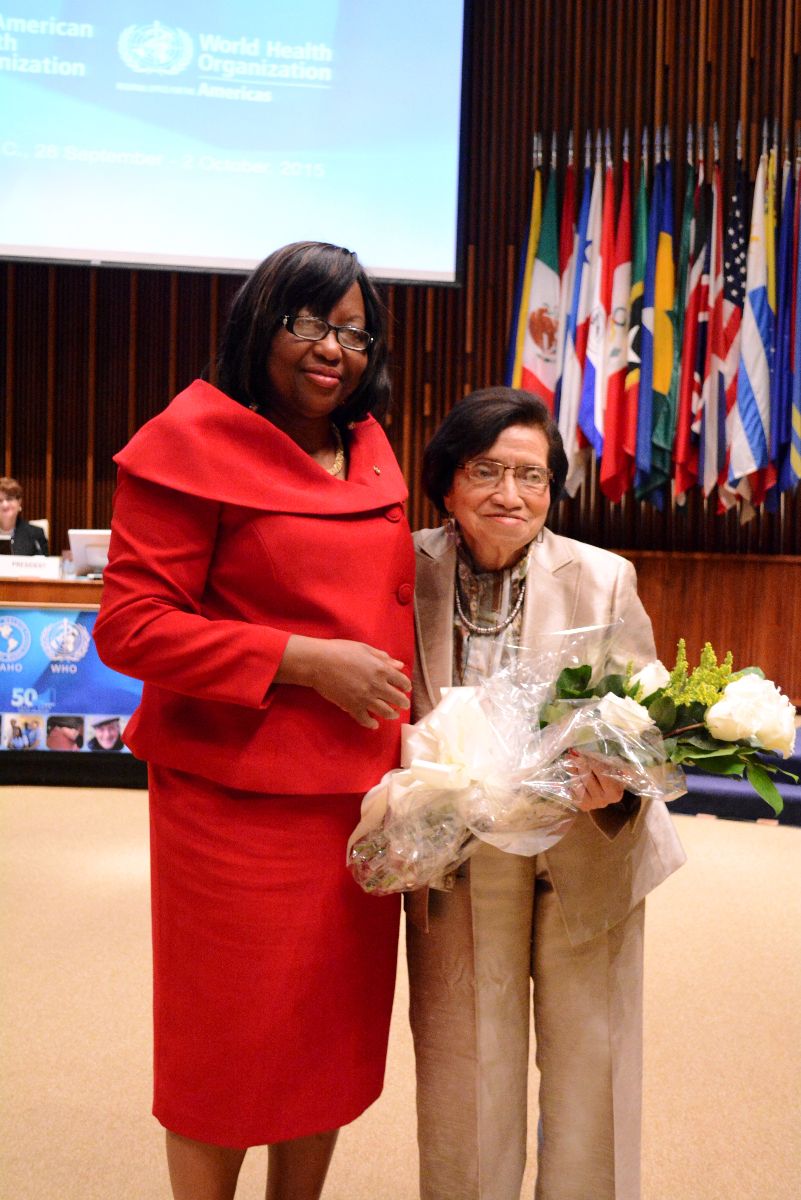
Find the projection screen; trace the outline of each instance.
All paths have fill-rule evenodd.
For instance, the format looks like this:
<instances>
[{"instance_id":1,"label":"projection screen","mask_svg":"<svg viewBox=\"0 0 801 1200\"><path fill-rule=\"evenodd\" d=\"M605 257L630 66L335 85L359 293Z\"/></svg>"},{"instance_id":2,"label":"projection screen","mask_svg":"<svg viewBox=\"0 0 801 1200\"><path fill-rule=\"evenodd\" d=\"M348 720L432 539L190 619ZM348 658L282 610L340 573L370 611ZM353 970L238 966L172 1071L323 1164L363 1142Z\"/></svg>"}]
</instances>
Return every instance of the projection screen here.
<instances>
[{"instance_id":1,"label":"projection screen","mask_svg":"<svg viewBox=\"0 0 801 1200\"><path fill-rule=\"evenodd\" d=\"M14 0L0 14L0 257L235 271L248 270L277 245L308 238L332 241L355 249L376 278L449 282L457 278L463 18L463 0L266 0L154 0L54 0L45 5Z\"/></svg>"}]
</instances>

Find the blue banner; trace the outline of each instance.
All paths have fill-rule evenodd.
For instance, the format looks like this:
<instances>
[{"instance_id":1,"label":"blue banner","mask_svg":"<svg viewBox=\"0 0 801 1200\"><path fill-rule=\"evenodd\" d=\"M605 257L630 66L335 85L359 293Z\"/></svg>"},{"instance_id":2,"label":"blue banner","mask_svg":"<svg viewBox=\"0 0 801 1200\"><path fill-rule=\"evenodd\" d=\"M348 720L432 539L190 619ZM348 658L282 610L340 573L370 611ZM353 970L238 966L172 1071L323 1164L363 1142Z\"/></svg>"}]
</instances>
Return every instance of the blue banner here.
<instances>
[{"instance_id":1,"label":"blue banner","mask_svg":"<svg viewBox=\"0 0 801 1200\"><path fill-rule=\"evenodd\" d=\"M73 609L25 609L0 606L0 746L1 750L72 751L111 753L128 752L120 737L141 696L141 683L110 670L98 658L92 635L96 612Z\"/></svg>"}]
</instances>

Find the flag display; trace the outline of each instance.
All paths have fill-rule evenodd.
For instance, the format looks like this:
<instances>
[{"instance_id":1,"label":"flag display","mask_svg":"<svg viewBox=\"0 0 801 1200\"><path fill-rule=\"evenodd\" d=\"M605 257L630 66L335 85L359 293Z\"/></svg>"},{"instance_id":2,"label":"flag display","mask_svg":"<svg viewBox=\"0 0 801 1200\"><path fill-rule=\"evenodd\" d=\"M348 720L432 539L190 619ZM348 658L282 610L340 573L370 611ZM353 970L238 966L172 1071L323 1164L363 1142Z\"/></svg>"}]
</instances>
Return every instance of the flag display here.
<instances>
[{"instance_id":1,"label":"flag display","mask_svg":"<svg viewBox=\"0 0 801 1200\"><path fill-rule=\"evenodd\" d=\"M531 299L531 288L534 265L539 240L542 212L542 175L541 166L537 163L534 170L530 217L516 307L516 315L510 347L507 375L509 386L520 387L523 363L523 356Z\"/></svg>"},{"instance_id":2,"label":"flag display","mask_svg":"<svg viewBox=\"0 0 801 1200\"><path fill-rule=\"evenodd\" d=\"M556 178L552 172L549 182L542 214L537 247L531 274L527 300L520 312L525 317L521 325L522 335L513 376L513 386L522 387L539 396L553 413L557 375L558 335L560 287L557 223Z\"/></svg>"},{"instance_id":3,"label":"flag display","mask_svg":"<svg viewBox=\"0 0 801 1200\"><path fill-rule=\"evenodd\" d=\"M769 509L777 508L780 494L793 486L790 458L792 417L792 394L793 382L792 369L794 266L795 179L790 161L786 159L783 166L782 183L781 217L777 266L777 297L776 339L773 376L771 384L771 457L776 466L776 484L767 495L766 502Z\"/></svg>"},{"instance_id":4,"label":"flag display","mask_svg":"<svg viewBox=\"0 0 801 1200\"><path fill-rule=\"evenodd\" d=\"M647 165L644 153L640 170L640 179L635 209L633 234L634 240L630 300L629 338L624 408L625 418L621 432L623 440L623 452L631 461L631 479L633 483L636 448L641 370L642 320L648 233Z\"/></svg>"},{"instance_id":5,"label":"flag display","mask_svg":"<svg viewBox=\"0 0 801 1200\"><path fill-rule=\"evenodd\" d=\"M657 230L654 249L652 338L651 343L651 413L648 466L635 481L638 495L648 497L660 509L665 505L667 487L671 477L672 448L675 429L675 409L672 404L672 376L674 365L674 329L673 322L674 292L673 231L673 186L672 165L668 157L658 167L659 184L654 203ZM642 437L648 439L648 423L643 420ZM638 447L640 436L640 424L638 420Z\"/></svg>"},{"instance_id":6,"label":"flag display","mask_svg":"<svg viewBox=\"0 0 801 1200\"><path fill-rule=\"evenodd\" d=\"M570 495L574 495L583 481L586 459L579 437L578 417L582 392L584 366L589 330L589 287L590 283L589 258L592 249L590 230L600 221L601 185L601 167L597 161L594 178L588 161L585 167L583 193L577 232L571 304L567 317L564 357L558 416L558 424L568 462L566 489Z\"/></svg>"},{"instance_id":7,"label":"flag display","mask_svg":"<svg viewBox=\"0 0 801 1200\"><path fill-rule=\"evenodd\" d=\"M576 174L572 153L572 135L569 141L568 162L565 177L559 236L559 263L560 285L559 315L557 339L557 377L554 401L554 415L558 416L561 400L561 385L563 374L568 319L572 298L576 250Z\"/></svg>"},{"instance_id":8,"label":"flag display","mask_svg":"<svg viewBox=\"0 0 801 1200\"><path fill-rule=\"evenodd\" d=\"M610 305L605 349L606 401L603 450L600 474L600 488L609 500L619 501L628 489L633 479L633 461L626 451L626 432L629 421L627 414L625 385L627 372L632 262L631 235L631 174L629 161L625 159L623 165L621 200L615 244Z\"/></svg>"},{"instance_id":9,"label":"flag display","mask_svg":"<svg viewBox=\"0 0 801 1200\"><path fill-rule=\"evenodd\" d=\"M610 161L604 175L601 205L591 205L591 226L589 233L588 289L590 297L590 313L588 339L578 423L584 436L600 459L603 448L604 415L606 404L605 352L608 314L611 300L611 264L614 242L614 179ZM596 163L595 185L599 187L600 163Z\"/></svg>"},{"instance_id":10,"label":"flag display","mask_svg":"<svg viewBox=\"0 0 801 1200\"><path fill-rule=\"evenodd\" d=\"M746 293L741 332L741 355L738 369L736 401L732 426L729 471L729 480L734 486L745 483L747 496L751 495L751 480L769 466L770 406L770 380L774 346L775 301L772 297L769 275L769 260L773 262L774 231L771 227L767 154L763 154L760 160L754 192L746 271Z\"/></svg>"},{"instance_id":11,"label":"flag display","mask_svg":"<svg viewBox=\"0 0 801 1200\"><path fill-rule=\"evenodd\" d=\"M674 494L678 503L683 503L690 488L696 485L698 478L698 438L696 419L701 403L701 388L706 351L706 334L708 319L709 234L708 191L705 184L703 157L699 155L692 200L692 213L690 217L688 262L685 291L686 295L682 332L676 425L673 453L674 463Z\"/></svg>"},{"instance_id":12,"label":"flag display","mask_svg":"<svg viewBox=\"0 0 801 1200\"><path fill-rule=\"evenodd\" d=\"M791 440L788 463L789 478L792 486L796 486L801 478L801 155L796 163L795 178L796 186L794 228L794 269L795 281L792 302L793 324L791 426Z\"/></svg>"},{"instance_id":13,"label":"flag display","mask_svg":"<svg viewBox=\"0 0 801 1200\"><path fill-rule=\"evenodd\" d=\"M541 397L557 421L568 460L566 493L573 497L584 484L591 455L597 462L597 483L608 502L619 503L629 492L661 509L671 501L682 505L693 488L716 503L718 513L737 506L744 521L761 505L776 511L801 477L801 147L794 161L786 153L777 179L778 134L770 147L765 132L750 204L739 138L734 180L725 195L715 129L714 162L708 174L704 170L704 136L699 129L697 143L689 132L683 201L675 195L669 138L656 135L651 190L646 134L635 185L625 137L623 163L616 174L608 147L602 162L599 133L593 163L588 133L580 195L571 142L559 200L555 150L547 180L535 180L530 229L536 224L536 245L528 238L512 340L509 380ZM674 244L673 213L681 201L681 225ZM616 179L620 190L615 223Z\"/></svg>"},{"instance_id":14,"label":"flag display","mask_svg":"<svg viewBox=\"0 0 801 1200\"><path fill-rule=\"evenodd\" d=\"M713 170L709 240L708 318L700 412L700 451L699 476L705 496L709 496L717 485L725 464L725 390L723 372L725 353L723 330L723 226L721 181L719 164L715 163Z\"/></svg>"},{"instance_id":15,"label":"flag display","mask_svg":"<svg viewBox=\"0 0 801 1200\"><path fill-rule=\"evenodd\" d=\"M657 257L660 215L662 210L662 191L661 150L657 143L657 159L650 207L648 215L640 340L640 376L637 415L635 458L635 493L639 499L654 491L650 485L653 437L654 409L654 341Z\"/></svg>"},{"instance_id":16,"label":"flag display","mask_svg":"<svg viewBox=\"0 0 801 1200\"><path fill-rule=\"evenodd\" d=\"M725 360L724 365L724 380L726 400L725 461L723 476L718 485L718 497L722 508L729 508L736 502L737 494L729 484L731 442L737 391L737 378L740 354L740 332L745 293L748 236L746 226L747 198L747 182L741 158L738 158L725 238L723 310ZM752 512L749 504L748 513Z\"/></svg>"}]
</instances>

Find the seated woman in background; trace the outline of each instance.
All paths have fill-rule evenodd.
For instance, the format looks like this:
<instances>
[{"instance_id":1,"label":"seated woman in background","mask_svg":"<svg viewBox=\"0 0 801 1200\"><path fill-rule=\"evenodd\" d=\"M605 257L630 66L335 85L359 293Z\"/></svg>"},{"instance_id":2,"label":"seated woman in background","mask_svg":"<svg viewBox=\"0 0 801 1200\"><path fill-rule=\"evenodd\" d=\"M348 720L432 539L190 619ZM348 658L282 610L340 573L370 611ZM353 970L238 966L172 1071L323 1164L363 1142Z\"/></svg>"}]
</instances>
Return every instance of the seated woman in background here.
<instances>
[{"instance_id":1,"label":"seated woman in background","mask_svg":"<svg viewBox=\"0 0 801 1200\"><path fill-rule=\"evenodd\" d=\"M19 483L11 477L0 477L0 553L22 555L49 554L47 538L43 530L22 520L20 515L22 506L22 490Z\"/></svg>"}]
</instances>

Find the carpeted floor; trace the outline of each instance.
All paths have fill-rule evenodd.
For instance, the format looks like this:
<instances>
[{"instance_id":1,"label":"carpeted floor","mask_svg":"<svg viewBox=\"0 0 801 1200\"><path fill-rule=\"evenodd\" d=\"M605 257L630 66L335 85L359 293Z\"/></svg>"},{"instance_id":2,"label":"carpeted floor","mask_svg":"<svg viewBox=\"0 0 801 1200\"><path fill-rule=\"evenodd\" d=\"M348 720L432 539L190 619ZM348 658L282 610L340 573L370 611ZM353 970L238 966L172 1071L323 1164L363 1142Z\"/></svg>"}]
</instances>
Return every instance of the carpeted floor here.
<instances>
[{"instance_id":1,"label":"carpeted floor","mask_svg":"<svg viewBox=\"0 0 801 1200\"><path fill-rule=\"evenodd\" d=\"M0 839L2 935L2 1098L0 1200L168 1200L160 1129L150 1116L149 949L146 798L141 792L3 787L0 791ZM646 1060L643 1200L792 1200L801 1187L801 829L677 816L690 862L651 897L648 905L646 956ZM405 1017L406 986L400 971L385 1094L369 1112L342 1133L324 1200L415 1200L417 1195L412 1054ZM263 1196L265 1150L255 1150L246 1159L237 1196L249 1200ZM532 1197L535 1166L530 1164L522 1196ZM532 1130L536 1124L535 1081L532 1077Z\"/></svg>"}]
</instances>

